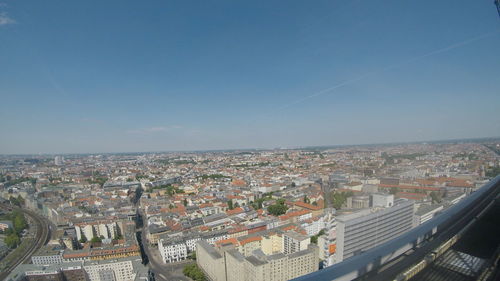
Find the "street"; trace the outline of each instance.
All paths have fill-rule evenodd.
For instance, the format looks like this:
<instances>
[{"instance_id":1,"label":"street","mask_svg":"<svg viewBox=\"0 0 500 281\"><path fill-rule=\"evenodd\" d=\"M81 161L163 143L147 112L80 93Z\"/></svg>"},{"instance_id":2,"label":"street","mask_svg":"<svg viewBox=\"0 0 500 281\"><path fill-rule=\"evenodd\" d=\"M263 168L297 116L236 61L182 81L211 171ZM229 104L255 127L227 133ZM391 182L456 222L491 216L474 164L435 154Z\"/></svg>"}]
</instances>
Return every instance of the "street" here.
<instances>
[{"instance_id":1,"label":"street","mask_svg":"<svg viewBox=\"0 0 500 281\"><path fill-rule=\"evenodd\" d=\"M192 280L185 276L182 271L185 266L195 262L189 259L184 261L174 263L166 264L163 262L158 249L150 246L146 238L147 234L147 229L145 226L142 231L141 237L144 250L149 260L149 267L154 273L157 281L187 281Z\"/></svg>"}]
</instances>

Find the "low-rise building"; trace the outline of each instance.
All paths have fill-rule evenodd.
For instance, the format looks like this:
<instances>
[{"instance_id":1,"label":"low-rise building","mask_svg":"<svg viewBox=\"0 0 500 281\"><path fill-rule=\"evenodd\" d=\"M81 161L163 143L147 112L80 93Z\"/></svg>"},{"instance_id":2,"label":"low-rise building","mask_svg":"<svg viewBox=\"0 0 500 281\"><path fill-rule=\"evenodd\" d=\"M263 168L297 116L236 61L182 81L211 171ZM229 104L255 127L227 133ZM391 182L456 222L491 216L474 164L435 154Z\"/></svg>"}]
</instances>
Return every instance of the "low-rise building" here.
<instances>
[{"instance_id":1,"label":"low-rise building","mask_svg":"<svg viewBox=\"0 0 500 281\"><path fill-rule=\"evenodd\" d=\"M10 221L0 221L0 231L5 231L10 228L11 230L13 227L13 223Z\"/></svg>"},{"instance_id":2,"label":"low-rise building","mask_svg":"<svg viewBox=\"0 0 500 281\"><path fill-rule=\"evenodd\" d=\"M18 266L6 277L5 281L92 281L84 270L81 262L69 262L67 263L63 263L46 265L26 264L22 264Z\"/></svg>"},{"instance_id":3,"label":"low-rise building","mask_svg":"<svg viewBox=\"0 0 500 281\"><path fill-rule=\"evenodd\" d=\"M142 263L141 258L124 258L122 259L112 260L94 261L90 261L84 262L83 267L88 275L90 281L137 281L139 276L142 279L147 276L147 268Z\"/></svg>"},{"instance_id":4,"label":"low-rise building","mask_svg":"<svg viewBox=\"0 0 500 281\"><path fill-rule=\"evenodd\" d=\"M52 245L48 245L43 247L38 250L31 258L33 264L37 265L41 265L58 264L63 262L63 256L62 258L63 251L60 247Z\"/></svg>"}]
</instances>

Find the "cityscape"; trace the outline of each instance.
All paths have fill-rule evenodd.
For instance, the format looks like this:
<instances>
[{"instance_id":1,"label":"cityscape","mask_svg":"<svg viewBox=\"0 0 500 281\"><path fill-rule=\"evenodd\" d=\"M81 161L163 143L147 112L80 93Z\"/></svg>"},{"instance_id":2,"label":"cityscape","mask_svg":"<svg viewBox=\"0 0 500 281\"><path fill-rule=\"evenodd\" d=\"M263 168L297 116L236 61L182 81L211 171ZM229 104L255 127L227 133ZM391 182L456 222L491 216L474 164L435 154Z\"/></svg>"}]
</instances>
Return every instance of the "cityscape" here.
<instances>
[{"instance_id":1,"label":"cityscape","mask_svg":"<svg viewBox=\"0 0 500 281\"><path fill-rule=\"evenodd\" d=\"M280 1L115 1L22 1L0 0L0 281L491 281L500 281L500 21L500 0L383 1L350 0Z\"/></svg>"},{"instance_id":2,"label":"cityscape","mask_svg":"<svg viewBox=\"0 0 500 281\"><path fill-rule=\"evenodd\" d=\"M48 280L49 276L55 280L244 280L290 280L334 265L393 239L428 221L462 200L500 173L500 138L446 142L356 146L316 147L291 149L211 151L190 152L37 156L4 156L0 159L3 239L1 267L4 280Z\"/></svg>"}]
</instances>

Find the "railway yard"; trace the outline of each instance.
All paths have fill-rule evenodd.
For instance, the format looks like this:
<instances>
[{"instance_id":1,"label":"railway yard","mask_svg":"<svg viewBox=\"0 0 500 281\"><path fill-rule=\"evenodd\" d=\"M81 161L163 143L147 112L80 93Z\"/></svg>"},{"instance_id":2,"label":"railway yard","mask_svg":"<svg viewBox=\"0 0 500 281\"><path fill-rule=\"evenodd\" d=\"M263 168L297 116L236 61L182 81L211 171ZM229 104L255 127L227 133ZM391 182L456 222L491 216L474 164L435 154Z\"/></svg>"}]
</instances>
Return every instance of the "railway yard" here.
<instances>
[{"instance_id":1,"label":"railway yard","mask_svg":"<svg viewBox=\"0 0 500 281\"><path fill-rule=\"evenodd\" d=\"M0 263L0 280L4 280L12 270L16 268L20 264L25 263L29 263L32 255L40 248L47 243L50 237L50 229L46 219L35 213L28 210L10 206L11 205L1 204L0 209L6 211L19 210L25 215L29 225L28 232L22 239L22 241L20 245L9 253Z\"/></svg>"}]
</instances>

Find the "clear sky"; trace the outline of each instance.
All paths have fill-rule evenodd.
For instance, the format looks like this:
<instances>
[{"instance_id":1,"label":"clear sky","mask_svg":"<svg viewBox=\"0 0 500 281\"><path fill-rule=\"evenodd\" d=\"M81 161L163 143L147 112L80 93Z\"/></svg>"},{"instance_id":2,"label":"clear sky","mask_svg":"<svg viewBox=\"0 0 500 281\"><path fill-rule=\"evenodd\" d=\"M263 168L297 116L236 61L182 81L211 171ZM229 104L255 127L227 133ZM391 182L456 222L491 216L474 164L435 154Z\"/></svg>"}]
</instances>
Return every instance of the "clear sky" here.
<instances>
[{"instance_id":1,"label":"clear sky","mask_svg":"<svg viewBox=\"0 0 500 281\"><path fill-rule=\"evenodd\" d=\"M237 1L123 1L67 1L18 1L0 0L0 153L62 153L152 151L246 148L259 148L413 141L494 136L500 136L500 18L491 0L423 0Z\"/></svg>"}]
</instances>

